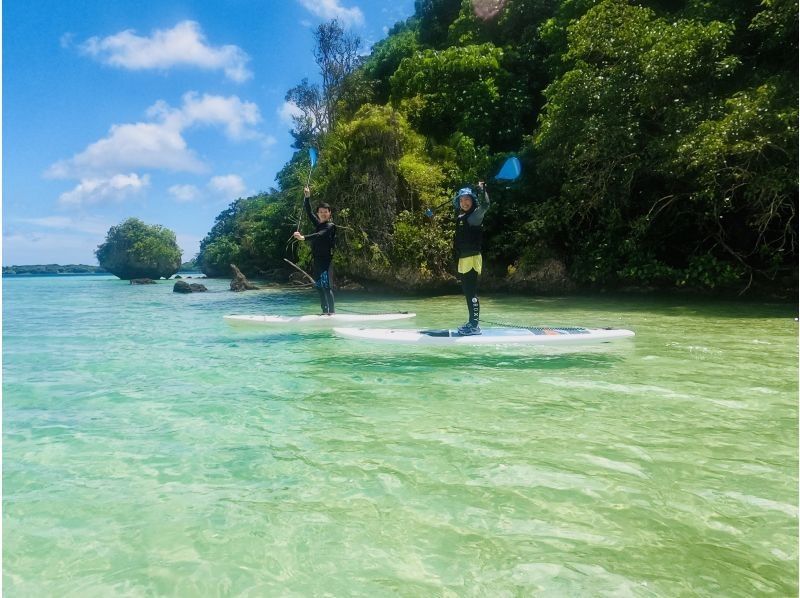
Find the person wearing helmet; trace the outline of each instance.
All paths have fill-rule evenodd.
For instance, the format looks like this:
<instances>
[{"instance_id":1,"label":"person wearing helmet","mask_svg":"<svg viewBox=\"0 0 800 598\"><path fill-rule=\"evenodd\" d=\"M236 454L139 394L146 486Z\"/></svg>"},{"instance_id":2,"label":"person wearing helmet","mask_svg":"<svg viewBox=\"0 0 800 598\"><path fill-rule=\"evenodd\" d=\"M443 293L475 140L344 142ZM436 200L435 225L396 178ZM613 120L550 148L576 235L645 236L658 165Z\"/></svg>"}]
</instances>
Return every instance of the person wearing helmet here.
<instances>
[{"instance_id":1,"label":"person wearing helmet","mask_svg":"<svg viewBox=\"0 0 800 598\"><path fill-rule=\"evenodd\" d=\"M310 202L310 189L307 185L304 189L304 208L308 218L315 225L315 232L304 236L298 231L294 232L293 237L302 241L309 241L311 245L313 268L313 278L320 297L320 302L323 315L331 315L335 313L335 308L333 290L332 253L335 246L335 226L331 219L331 207L326 203L322 203L317 206L316 214L312 212Z\"/></svg>"},{"instance_id":2,"label":"person wearing helmet","mask_svg":"<svg viewBox=\"0 0 800 598\"><path fill-rule=\"evenodd\" d=\"M476 335L482 333L479 325L480 305L477 295L478 279L482 269L481 243L482 239L482 226L484 217L490 205L489 197L482 182L478 182L478 194L471 187L466 187L459 190L454 202L456 210L456 230L454 240L454 248L458 262L458 272L462 281L462 287L467 304L469 320L462 326L457 331L463 335Z\"/></svg>"}]
</instances>

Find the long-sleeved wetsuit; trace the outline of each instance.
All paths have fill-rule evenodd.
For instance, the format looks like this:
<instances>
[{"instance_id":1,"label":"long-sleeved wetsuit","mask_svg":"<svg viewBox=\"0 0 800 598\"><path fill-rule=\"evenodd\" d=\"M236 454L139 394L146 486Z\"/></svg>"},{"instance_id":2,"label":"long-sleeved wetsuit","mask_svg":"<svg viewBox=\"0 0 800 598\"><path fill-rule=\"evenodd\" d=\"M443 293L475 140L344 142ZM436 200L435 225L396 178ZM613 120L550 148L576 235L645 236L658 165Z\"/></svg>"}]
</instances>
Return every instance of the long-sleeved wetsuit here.
<instances>
[{"instance_id":1,"label":"long-sleeved wetsuit","mask_svg":"<svg viewBox=\"0 0 800 598\"><path fill-rule=\"evenodd\" d=\"M312 212L309 197L304 197L304 208L309 220L315 225L315 232L304 236L311 244L313 267L313 277L320 296L320 302L323 314L335 314L335 309L333 289L332 254L335 244L335 226L332 221L323 222Z\"/></svg>"},{"instance_id":2,"label":"long-sleeved wetsuit","mask_svg":"<svg viewBox=\"0 0 800 598\"><path fill-rule=\"evenodd\" d=\"M458 263L458 271L462 280L462 287L467 305L470 325L478 327L480 313L480 304L477 296L478 278L482 270L481 246L482 242L482 224L485 215L490 206L489 195L481 191L479 201L473 200L473 209L465 213L457 214L454 248Z\"/></svg>"}]
</instances>

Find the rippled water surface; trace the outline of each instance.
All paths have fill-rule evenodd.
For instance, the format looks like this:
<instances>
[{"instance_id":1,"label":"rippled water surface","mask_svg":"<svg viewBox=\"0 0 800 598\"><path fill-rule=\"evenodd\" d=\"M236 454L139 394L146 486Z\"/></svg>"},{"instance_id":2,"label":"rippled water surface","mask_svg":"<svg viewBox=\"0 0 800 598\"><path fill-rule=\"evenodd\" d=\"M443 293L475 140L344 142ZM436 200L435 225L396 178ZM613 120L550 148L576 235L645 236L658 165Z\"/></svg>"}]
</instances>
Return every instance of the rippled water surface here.
<instances>
[{"instance_id":1,"label":"rippled water surface","mask_svg":"<svg viewBox=\"0 0 800 598\"><path fill-rule=\"evenodd\" d=\"M268 596L272 595L449 596L797 596L798 496L797 313L791 305L623 297L482 297L485 319L533 324L625 327L636 331L636 338L596 349L548 352L525 349L407 349L337 339L324 330L253 331L228 327L221 316L230 313L313 313L315 302L310 292L274 288L238 294L227 291L227 281L205 281L209 294L174 295L171 281L138 288L108 277L4 279L3 287L3 587L7 596ZM401 299L358 294L339 297L342 308L367 311L411 309L420 315L404 325L453 326L465 319L463 300L457 296Z\"/></svg>"}]
</instances>

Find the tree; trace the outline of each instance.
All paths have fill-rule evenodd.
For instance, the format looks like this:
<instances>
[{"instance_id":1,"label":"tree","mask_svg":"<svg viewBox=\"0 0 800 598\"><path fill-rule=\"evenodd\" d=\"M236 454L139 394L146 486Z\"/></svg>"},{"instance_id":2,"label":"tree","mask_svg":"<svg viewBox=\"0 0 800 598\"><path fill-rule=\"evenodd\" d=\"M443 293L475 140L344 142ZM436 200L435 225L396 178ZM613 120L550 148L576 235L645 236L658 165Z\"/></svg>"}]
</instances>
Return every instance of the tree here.
<instances>
[{"instance_id":1,"label":"tree","mask_svg":"<svg viewBox=\"0 0 800 598\"><path fill-rule=\"evenodd\" d=\"M148 225L136 218L129 218L119 225L111 227L107 234L105 242L99 245L95 253L101 267L122 279L145 278L157 279L161 277L168 278L179 270L181 263L181 252L173 232L159 225Z\"/></svg>"},{"instance_id":2,"label":"tree","mask_svg":"<svg viewBox=\"0 0 800 598\"><path fill-rule=\"evenodd\" d=\"M206 276L213 277L221 277L230 274L230 264L241 264L241 248L237 240L229 236L222 236L206 243L201 252L201 270Z\"/></svg>"},{"instance_id":3,"label":"tree","mask_svg":"<svg viewBox=\"0 0 800 598\"><path fill-rule=\"evenodd\" d=\"M401 279L407 284L444 274L450 258L450 237L446 232L449 221L440 217L429 221L423 217L424 207L440 204L447 195L443 170L426 156L424 138L412 130L402 115L387 106L364 105L350 121L341 123L328 139L326 160L317 178L324 199L336 208L336 223L342 227L338 252L339 263L352 277L390 282ZM407 270L403 277L397 274L403 269Z\"/></svg>"},{"instance_id":4,"label":"tree","mask_svg":"<svg viewBox=\"0 0 800 598\"><path fill-rule=\"evenodd\" d=\"M322 79L322 87L311 83L304 77L299 84L288 91L284 99L294 104L300 111L299 115L292 116L294 127L291 132L295 140L293 147L300 149L310 146L319 146L321 137L335 126L339 109L339 104L346 96L355 97L362 95L359 91L367 82L361 80L358 84L348 83L350 77L361 63L361 59L358 54L361 44L360 38L350 33L345 32L336 19L322 24L314 31L315 44L314 54Z\"/></svg>"},{"instance_id":5,"label":"tree","mask_svg":"<svg viewBox=\"0 0 800 598\"><path fill-rule=\"evenodd\" d=\"M292 88L286 93L285 100L292 103L302 112L298 115L292 115L294 127L290 132L295 139L293 146L298 150L313 144L315 139L328 129L328 119L326 111L326 106L318 86L309 83L307 78L303 78L300 84Z\"/></svg>"},{"instance_id":6,"label":"tree","mask_svg":"<svg viewBox=\"0 0 800 598\"><path fill-rule=\"evenodd\" d=\"M384 104L389 101L390 91L390 77L397 69L403 59L413 56L419 48L416 30L403 27L395 34L390 36L374 45L370 56L364 64L364 69L368 77L375 82L375 94L374 103Z\"/></svg>"},{"instance_id":7,"label":"tree","mask_svg":"<svg viewBox=\"0 0 800 598\"><path fill-rule=\"evenodd\" d=\"M510 152L520 155L524 176L512 186L492 187L494 206L486 224L486 263L495 272L536 273L555 260L578 285L637 285L698 288L746 287L750 281L796 289L797 263L798 65L796 0L440 0L415 0L415 15L392 28L363 61L357 54L358 40L333 21L316 29L314 55L320 68L321 86L304 79L285 96L300 108L292 133L298 150L315 145L322 158L314 170L314 196L335 206L340 233L337 266L342 275L412 288L446 280L452 225L445 210L427 219L423 207L443 202L452 190L482 178ZM285 245L300 211L301 188L309 178L309 154L299 150L276 177L280 190L243 201L222 215L200 247L203 267L227 269L232 259L250 273L271 267L298 248Z\"/></svg>"},{"instance_id":8,"label":"tree","mask_svg":"<svg viewBox=\"0 0 800 598\"><path fill-rule=\"evenodd\" d=\"M461 0L415 0L415 14L419 20L419 41L428 47L439 48L447 46L448 29L450 25L458 16L462 4Z\"/></svg>"},{"instance_id":9,"label":"tree","mask_svg":"<svg viewBox=\"0 0 800 598\"><path fill-rule=\"evenodd\" d=\"M200 251L196 261L203 273L211 277L221 277L230 275L230 264L235 264L248 276L263 276L266 272L283 267L288 237L290 233L293 201L291 195L298 195L299 190L280 192L273 189L269 192L237 200L218 216L212 229L200 243Z\"/></svg>"},{"instance_id":10,"label":"tree","mask_svg":"<svg viewBox=\"0 0 800 598\"><path fill-rule=\"evenodd\" d=\"M391 78L392 101L423 134L442 140L459 131L473 137L481 143L499 149L510 149L520 142L521 134L518 124L530 113L529 100L524 90L520 89L503 65L504 51L490 43L460 47L452 47L442 50L426 50L404 59Z\"/></svg>"},{"instance_id":11,"label":"tree","mask_svg":"<svg viewBox=\"0 0 800 598\"><path fill-rule=\"evenodd\" d=\"M315 44L314 54L322 79L322 98L326 107L325 122L327 126L326 132L332 130L336 126L337 104L342 94L346 78L360 65L359 51L361 44L360 38L353 34L345 32L336 19L329 22L321 24L315 32Z\"/></svg>"},{"instance_id":12,"label":"tree","mask_svg":"<svg viewBox=\"0 0 800 598\"><path fill-rule=\"evenodd\" d=\"M785 269L786 255L797 255L797 145L798 127L797 94L779 78L773 78L756 87L738 92L724 101L724 108L718 117L705 120L682 143L675 161L677 167L685 169L697 182L690 199L703 206L708 238L715 250L740 264L751 277L758 271L772 279Z\"/></svg>"}]
</instances>

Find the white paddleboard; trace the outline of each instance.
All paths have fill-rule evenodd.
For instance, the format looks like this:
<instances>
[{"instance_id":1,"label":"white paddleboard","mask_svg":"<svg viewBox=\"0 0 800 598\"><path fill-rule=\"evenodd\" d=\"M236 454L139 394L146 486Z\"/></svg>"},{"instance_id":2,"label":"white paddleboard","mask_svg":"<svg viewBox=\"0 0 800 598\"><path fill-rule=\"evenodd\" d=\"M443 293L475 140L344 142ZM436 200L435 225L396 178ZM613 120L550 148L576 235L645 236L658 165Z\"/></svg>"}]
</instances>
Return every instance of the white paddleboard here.
<instances>
[{"instance_id":1,"label":"white paddleboard","mask_svg":"<svg viewBox=\"0 0 800 598\"><path fill-rule=\"evenodd\" d=\"M572 327L483 328L480 335L462 335L453 329L428 330L410 329L362 328L334 327L335 334L346 338L390 343L404 343L422 345L495 345L518 344L541 345L573 345L609 342L613 340L635 336L633 331L622 329L599 329Z\"/></svg>"},{"instance_id":2,"label":"white paddleboard","mask_svg":"<svg viewBox=\"0 0 800 598\"><path fill-rule=\"evenodd\" d=\"M263 315L227 315L223 316L226 322L233 325L254 326L333 326L333 325L375 321L379 322L406 319L414 317L416 313L402 312L375 314L339 313L331 315L318 315L320 314L297 316Z\"/></svg>"}]
</instances>

